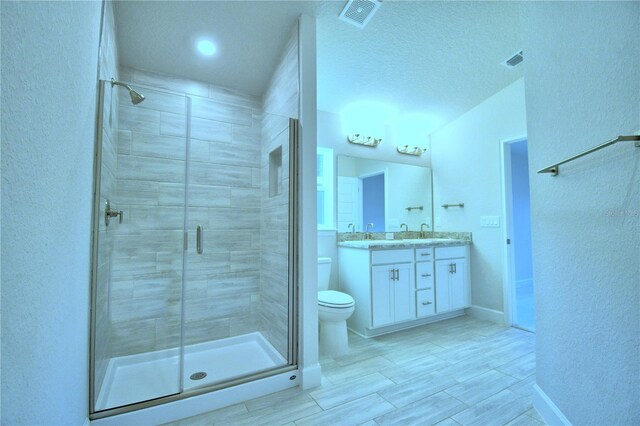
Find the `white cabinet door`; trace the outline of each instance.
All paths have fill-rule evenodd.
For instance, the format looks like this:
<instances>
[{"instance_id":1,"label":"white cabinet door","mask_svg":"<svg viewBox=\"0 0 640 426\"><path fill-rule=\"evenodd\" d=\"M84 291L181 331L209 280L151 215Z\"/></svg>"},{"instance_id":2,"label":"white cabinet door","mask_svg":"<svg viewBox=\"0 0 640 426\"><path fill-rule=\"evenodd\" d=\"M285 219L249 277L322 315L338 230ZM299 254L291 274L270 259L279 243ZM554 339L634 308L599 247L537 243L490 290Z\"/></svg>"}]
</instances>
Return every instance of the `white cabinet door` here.
<instances>
[{"instance_id":1,"label":"white cabinet door","mask_svg":"<svg viewBox=\"0 0 640 426\"><path fill-rule=\"evenodd\" d=\"M372 266L371 268L372 273L371 278L372 327L377 327L387 325L394 322L393 313L393 286L395 282L393 279L394 269L394 265Z\"/></svg>"},{"instance_id":2,"label":"white cabinet door","mask_svg":"<svg viewBox=\"0 0 640 426\"><path fill-rule=\"evenodd\" d=\"M437 260L435 263L435 273L436 277L435 284L436 308L436 312L440 313L448 311L452 309L450 287L450 282L453 268L452 267L452 260Z\"/></svg>"},{"instance_id":3,"label":"white cabinet door","mask_svg":"<svg viewBox=\"0 0 640 426\"><path fill-rule=\"evenodd\" d=\"M461 309L469 306L468 300L467 265L466 259L461 259L457 259L437 260L435 269L436 281L435 285L436 297L436 313L442 313L452 310Z\"/></svg>"},{"instance_id":4,"label":"white cabinet door","mask_svg":"<svg viewBox=\"0 0 640 426\"><path fill-rule=\"evenodd\" d=\"M414 273L413 264L401 264L397 265L390 265L372 266L371 270L372 284L371 298L372 300L372 327L379 327L403 321L411 320L416 318Z\"/></svg>"},{"instance_id":5,"label":"white cabinet door","mask_svg":"<svg viewBox=\"0 0 640 426\"><path fill-rule=\"evenodd\" d=\"M466 263L465 259L453 259L450 261L453 265L453 273L448 275L450 276L449 286L451 309L460 309L467 306L467 292L465 276L466 276Z\"/></svg>"},{"instance_id":6,"label":"white cabinet door","mask_svg":"<svg viewBox=\"0 0 640 426\"><path fill-rule=\"evenodd\" d=\"M395 265L396 274L396 278L393 282L394 294L393 304L394 308L394 322L397 322L411 320L416 318L415 303L415 294L414 281L413 264L403 264L399 265Z\"/></svg>"}]
</instances>

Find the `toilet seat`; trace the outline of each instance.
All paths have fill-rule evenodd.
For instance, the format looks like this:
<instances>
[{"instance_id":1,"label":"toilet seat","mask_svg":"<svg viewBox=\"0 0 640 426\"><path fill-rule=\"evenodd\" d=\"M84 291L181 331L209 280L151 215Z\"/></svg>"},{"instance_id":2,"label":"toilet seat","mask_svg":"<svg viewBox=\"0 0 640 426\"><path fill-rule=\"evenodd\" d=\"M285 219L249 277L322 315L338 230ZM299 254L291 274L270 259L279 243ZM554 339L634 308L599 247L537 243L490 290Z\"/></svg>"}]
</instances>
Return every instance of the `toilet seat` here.
<instances>
[{"instance_id":1,"label":"toilet seat","mask_svg":"<svg viewBox=\"0 0 640 426\"><path fill-rule=\"evenodd\" d=\"M355 303L354 299L350 295L340 292L331 290L318 291L318 305L329 308L340 309L351 308Z\"/></svg>"}]
</instances>

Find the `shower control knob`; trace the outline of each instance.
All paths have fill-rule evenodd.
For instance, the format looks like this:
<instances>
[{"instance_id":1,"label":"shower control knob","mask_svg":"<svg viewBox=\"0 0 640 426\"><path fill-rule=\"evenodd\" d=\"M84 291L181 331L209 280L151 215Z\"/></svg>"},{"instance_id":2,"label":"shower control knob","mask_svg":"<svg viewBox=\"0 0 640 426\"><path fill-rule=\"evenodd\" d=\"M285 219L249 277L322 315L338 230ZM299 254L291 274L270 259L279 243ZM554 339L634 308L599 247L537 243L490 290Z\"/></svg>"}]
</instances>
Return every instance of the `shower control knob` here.
<instances>
[{"instance_id":1,"label":"shower control knob","mask_svg":"<svg viewBox=\"0 0 640 426\"><path fill-rule=\"evenodd\" d=\"M108 227L110 223L110 219L114 217L118 217L120 225L123 221L123 211L119 211L111 209L111 204L109 200L106 200L105 207L105 215L104 213L105 219L105 226L107 226Z\"/></svg>"}]
</instances>

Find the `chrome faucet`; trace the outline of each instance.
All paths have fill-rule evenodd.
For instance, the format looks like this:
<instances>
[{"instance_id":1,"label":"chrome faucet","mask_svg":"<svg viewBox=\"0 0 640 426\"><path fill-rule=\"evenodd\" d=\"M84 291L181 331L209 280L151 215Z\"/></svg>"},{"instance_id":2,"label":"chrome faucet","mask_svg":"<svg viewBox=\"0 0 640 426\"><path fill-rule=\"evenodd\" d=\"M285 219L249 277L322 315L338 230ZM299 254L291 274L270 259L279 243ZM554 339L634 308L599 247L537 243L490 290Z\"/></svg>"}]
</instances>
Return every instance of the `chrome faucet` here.
<instances>
[{"instance_id":1,"label":"chrome faucet","mask_svg":"<svg viewBox=\"0 0 640 426\"><path fill-rule=\"evenodd\" d=\"M374 224L372 223L368 223L367 225L366 223L365 235L365 239L372 239L372 234L371 236L370 228L372 229L374 228Z\"/></svg>"},{"instance_id":2,"label":"chrome faucet","mask_svg":"<svg viewBox=\"0 0 640 426\"><path fill-rule=\"evenodd\" d=\"M429 227L429 225L425 223L422 223L421 226L420 230L420 234L419 238L426 238L426 232L424 230L425 225L428 229Z\"/></svg>"},{"instance_id":3,"label":"chrome faucet","mask_svg":"<svg viewBox=\"0 0 640 426\"><path fill-rule=\"evenodd\" d=\"M405 227L405 232L408 232L408 225L405 223L403 223L400 225L401 231L403 226Z\"/></svg>"},{"instance_id":4,"label":"chrome faucet","mask_svg":"<svg viewBox=\"0 0 640 426\"><path fill-rule=\"evenodd\" d=\"M354 233L355 233L355 227L353 223L349 223L347 227L348 229L351 228L351 232Z\"/></svg>"}]
</instances>

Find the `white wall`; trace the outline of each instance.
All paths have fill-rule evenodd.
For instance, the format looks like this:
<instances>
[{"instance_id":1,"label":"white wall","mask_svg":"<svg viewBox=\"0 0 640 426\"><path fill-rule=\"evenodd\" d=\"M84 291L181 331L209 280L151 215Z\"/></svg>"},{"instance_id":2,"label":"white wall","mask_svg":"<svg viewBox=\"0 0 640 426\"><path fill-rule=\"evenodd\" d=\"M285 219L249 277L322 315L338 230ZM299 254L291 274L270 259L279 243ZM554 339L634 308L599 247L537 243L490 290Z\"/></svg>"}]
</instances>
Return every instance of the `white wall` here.
<instances>
[{"instance_id":1,"label":"white wall","mask_svg":"<svg viewBox=\"0 0 640 426\"><path fill-rule=\"evenodd\" d=\"M92 171L95 124L97 63L101 3L97 2L3 2L2 9L2 158L2 320L2 424L82 424L88 415L89 283Z\"/></svg>"},{"instance_id":2,"label":"white wall","mask_svg":"<svg viewBox=\"0 0 640 426\"><path fill-rule=\"evenodd\" d=\"M378 146L374 148L352 144L347 141L347 135L343 129L343 121L339 114L318 110L317 112L318 128L318 145L334 149L334 155L348 155L356 157L388 161L430 167L431 163L431 154L429 150L419 157L400 154L398 153L394 144L393 133L391 129L387 127L382 143ZM428 142L421 142L417 145L422 146L428 145Z\"/></svg>"},{"instance_id":3,"label":"white wall","mask_svg":"<svg viewBox=\"0 0 640 426\"><path fill-rule=\"evenodd\" d=\"M560 176L538 175L536 170L619 135L632 134L640 128L640 45L638 41L640 2L536 3L523 4L526 95L528 117L534 272L537 332L536 340L537 384L572 424L638 424L640 417L640 280L640 149L628 143L614 146L560 167Z\"/></svg>"},{"instance_id":4,"label":"white wall","mask_svg":"<svg viewBox=\"0 0 640 426\"><path fill-rule=\"evenodd\" d=\"M527 132L524 93L524 79L519 79L443 128L432 136L432 156L435 231L457 231L472 232L471 263L472 305L503 312L503 280L502 273L503 241L501 228L480 228L480 216L501 216L501 188L500 141L525 136ZM441 204L464 202L464 208L441 208Z\"/></svg>"}]
</instances>

